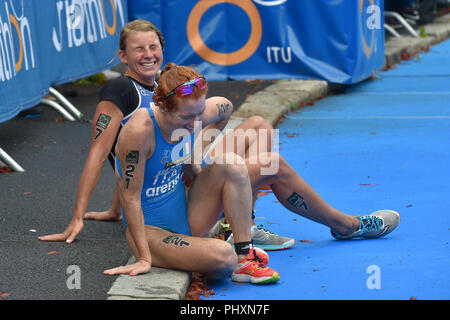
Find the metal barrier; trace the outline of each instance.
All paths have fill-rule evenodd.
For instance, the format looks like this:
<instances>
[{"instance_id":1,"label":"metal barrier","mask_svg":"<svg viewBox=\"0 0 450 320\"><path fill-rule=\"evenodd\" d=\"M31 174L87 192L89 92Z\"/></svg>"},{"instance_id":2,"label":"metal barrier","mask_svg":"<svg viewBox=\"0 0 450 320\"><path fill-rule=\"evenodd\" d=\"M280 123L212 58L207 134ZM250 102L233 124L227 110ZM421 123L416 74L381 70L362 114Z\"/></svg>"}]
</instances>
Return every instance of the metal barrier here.
<instances>
[{"instance_id":1,"label":"metal barrier","mask_svg":"<svg viewBox=\"0 0 450 320\"><path fill-rule=\"evenodd\" d=\"M391 17L397 19L398 21L407 31L409 33L415 38L419 38L418 34L411 26L399 13L392 11L385 11L384 13L385 17ZM386 30L392 34L396 37L401 37L401 35L395 31L392 27L388 26L386 29L386 25L388 24L384 24Z\"/></svg>"},{"instance_id":2,"label":"metal barrier","mask_svg":"<svg viewBox=\"0 0 450 320\"><path fill-rule=\"evenodd\" d=\"M8 166L14 171L19 172L24 172L25 170L1 148L0 149L0 160L6 164Z\"/></svg>"},{"instance_id":3,"label":"metal barrier","mask_svg":"<svg viewBox=\"0 0 450 320\"><path fill-rule=\"evenodd\" d=\"M59 92L51 86L71 82L102 71L120 63L117 54L120 30L128 20L128 0L94 1L84 1L44 0L35 1L15 0L0 0L0 65L0 123L10 120L26 109L31 108L41 103L52 108L70 121L84 121L83 114L75 107ZM24 172L23 168L0 148L0 160L16 172ZM51 97L46 96L48 92Z\"/></svg>"},{"instance_id":4,"label":"metal barrier","mask_svg":"<svg viewBox=\"0 0 450 320\"><path fill-rule=\"evenodd\" d=\"M84 118L83 114L72 104L59 92L54 88L50 86L49 91L52 96L53 96L61 103L63 108L67 109L76 119L77 120L82 121Z\"/></svg>"},{"instance_id":5,"label":"metal barrier","mask_svg":"<svg viewBox=\"0 0 450 320\"><path fill-rule=\"evenodd\" d=\"M82 113L59 92L55 88L49 87L49 93L57 99L61 104L47 98L42 98L41 103L49 106L54 109L69 121L83 121L84 117ZM2 162L16 172L25 172L22 166L21 166L10 156L0 147L0 162Z\"/></svg>"}]
</instances>

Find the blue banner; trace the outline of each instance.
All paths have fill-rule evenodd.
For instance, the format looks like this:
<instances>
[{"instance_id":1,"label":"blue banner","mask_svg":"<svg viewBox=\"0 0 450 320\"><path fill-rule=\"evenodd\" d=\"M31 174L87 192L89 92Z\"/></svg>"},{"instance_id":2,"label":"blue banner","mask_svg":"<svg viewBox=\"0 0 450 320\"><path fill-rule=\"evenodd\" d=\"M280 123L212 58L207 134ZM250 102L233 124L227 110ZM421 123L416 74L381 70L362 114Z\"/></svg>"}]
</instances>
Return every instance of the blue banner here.
<instances>
[{"instance_id":1,"label":"blue banner","mask_svg":"<svg viewBox=\"0 0 450 320\"><path fill-rule=\"evenodd\" d=\"M130 13L130 20L141 18L153 22L162 32L166 40L165 61L179 64L196 65L210 80L243 79L278 79L287 78L322 79L332 82L349 84L358 82L368 77L383 66L384 56L383 1L378 0L184 0L131 0L129 9Z\"/></svg>"},{"instance_id":2,"label":"blue banner","mask_svg":"<svg viewBox=\"0 0 450 320\"><path fill-rule=\"evenodd\" d=\"M127 0L0 0L0 123L13 117L23 110L38 104L41 98L47 94L50 86L72 81L104 70L120 63L117 54L120 30L128 21Z\"/></svg>"}]
</instances>

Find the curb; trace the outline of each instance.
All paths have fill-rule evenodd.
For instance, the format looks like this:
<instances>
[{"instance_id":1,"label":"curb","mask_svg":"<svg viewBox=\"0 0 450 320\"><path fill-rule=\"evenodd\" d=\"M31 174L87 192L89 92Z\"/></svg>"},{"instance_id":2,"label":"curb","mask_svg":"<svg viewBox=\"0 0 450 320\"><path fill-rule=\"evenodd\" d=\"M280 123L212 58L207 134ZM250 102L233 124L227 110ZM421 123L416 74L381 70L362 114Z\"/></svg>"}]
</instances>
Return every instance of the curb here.
<instances>
[{"instance_id":1,"label":"curb","mask_svg":"<svg viewBox=\"0 0 450 320\"><path fill-rule=\"evenodd\" d=\"M225 130L234 128L251 116L261 116L275 127L278 123L288 112L296 110L328 95L330 89L329 83L325 81L309 80L281 80L248 97L246 101L233 113ZM192 273L188 272L152 267L150 273L136 277L121 274L108 292L108 300L131 300L136 299L159 300L184 300L192 278ZM406 36L399 38L392 38L385 42L385 59L383 68L394 65L402 61L405 56L411 56L450 37L450 13L438 18L431 24L425 26L426 38L417 38ZM130 264L135 262L134 256L127 262Z\"/></svg>"},{"instance_id":2,"label":"curb","mask_svg":"<svg viewBox=\"0 0 450 320\"><path fill-rule=\"evenodd\" d=\"M108 300L133 300L137 299L154 300L182 300L185 296L190 284L193 273L181 271L161 268L156 267L152 267L150 273L137 276L121 275L117 278L110 290L108 292ZM126 265L137 262L133 256Z\"/></svg>"},{"instance_id":3,"label":"curb","mask_svg":"<svg viewBox=\"0 0 450 320\"><path fill-rule=\"evenodd\" d=\"M248 97L246 101L232 114L231 119L234 120L240 119L244 120L251 116L260 116L270 123L275 126L283 116L290 112L312 103L316 100L322 98L328 94L328 83L325 81L309 80L281 80Z\"/></svg>"}]
</instances>

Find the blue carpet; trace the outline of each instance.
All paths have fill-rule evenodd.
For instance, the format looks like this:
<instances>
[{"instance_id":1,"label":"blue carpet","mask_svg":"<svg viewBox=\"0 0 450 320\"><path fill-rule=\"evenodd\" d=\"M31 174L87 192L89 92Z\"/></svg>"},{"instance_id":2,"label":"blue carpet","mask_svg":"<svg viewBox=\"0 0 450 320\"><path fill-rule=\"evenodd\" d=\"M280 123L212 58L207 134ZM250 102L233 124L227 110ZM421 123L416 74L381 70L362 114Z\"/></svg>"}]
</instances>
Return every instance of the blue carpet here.
<instances>
[{"instance_id":1,"label":"blue carpet","mask_svg":"<svg viewBox=\"0 0 450 320\"><path fill-rule=\"evenodd\" d=\"M450 40L430 48L430 52L398 65L394 69L378 74L375 79L353 86L346 94L330 96L289 115L285 121L279 124L280 152L303 178L333 207L352 215L367 214L380 209L393 209L401 214L401 223L396 230L384 238L368 240L336 241L331 236L328 228L298 216L281 206L273 194L260 197L256 203L256 224L262 224L277 233L296 239L296 245L288 250L271 252L269 266L280 273L281 281L275 284L264 286L234 283L228 279L211 286L215 293L208 300L256 300L331 299L450 299L450 258L448 245L450 237L450 167ZM371 281L376 276L380 279L378 283ZM371 289L373 283L380 285Z\"/></svg>"}]
</instances>

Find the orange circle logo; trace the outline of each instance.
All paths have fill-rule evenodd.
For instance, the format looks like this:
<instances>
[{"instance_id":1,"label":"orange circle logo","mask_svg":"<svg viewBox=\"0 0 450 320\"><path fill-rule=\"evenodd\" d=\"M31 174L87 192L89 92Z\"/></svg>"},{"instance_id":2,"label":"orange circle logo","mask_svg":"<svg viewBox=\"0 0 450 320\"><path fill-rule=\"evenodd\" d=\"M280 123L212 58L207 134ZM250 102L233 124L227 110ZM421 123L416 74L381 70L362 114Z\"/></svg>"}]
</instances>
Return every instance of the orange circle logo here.
<instances>
[{"instance_id":1,"label":"orange circle logo","mask_svg":"<svg viewBox=\"0 0 450 320\"><path fill-rule=\"evenodd\" d=\"M256 51L260 43L262 35L262 22L258 11L252 1L232 0L200 0L193 8L189 16L187 23L187 36L190 44L193 49L200 57L209 62L219 65L227 66L237 64L246 60ZM250 19L251 27L251 34L246 44L240 49L230 53L220 53L209 48L203 41L200 36L199 27L200 21L205 12L210 8L221 3L230 3L242 8Z\"/></svg>"}]
</instances>

